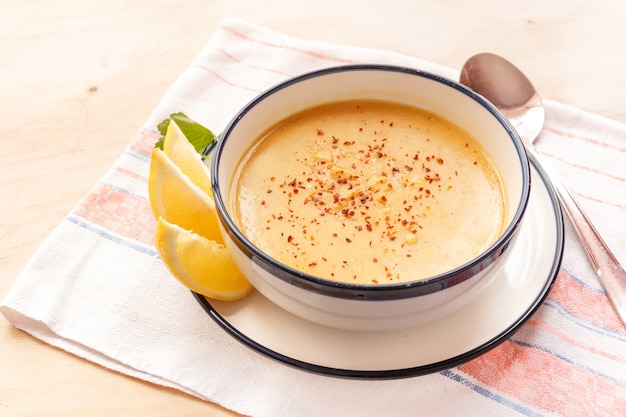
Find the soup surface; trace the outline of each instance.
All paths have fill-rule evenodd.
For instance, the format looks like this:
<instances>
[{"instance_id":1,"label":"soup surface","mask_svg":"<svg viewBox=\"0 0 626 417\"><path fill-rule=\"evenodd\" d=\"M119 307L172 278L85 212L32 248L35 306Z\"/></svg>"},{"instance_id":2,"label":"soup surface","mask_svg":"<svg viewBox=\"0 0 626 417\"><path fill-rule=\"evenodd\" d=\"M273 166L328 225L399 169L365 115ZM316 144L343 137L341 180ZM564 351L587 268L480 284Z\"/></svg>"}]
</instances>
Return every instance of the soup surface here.
<instances>
[{"instance_id":1,"label":"soup surface","mask_svg":"<svg viewBox=\"0 0 626 417\"><path fill-rule=\"evenodd\" d=\"M240 228L256 246L284 264L322 278L350 283L373 284L414 281L445 272L465 263L489 247L502 234L506 209L503 188L498 170L482 146L467 133L448 121L423 110L391 102L362 100L338 102L308 109L281 122L259 138L241 162L234 182L233 205Z\"/></svg>"}]
</instances>

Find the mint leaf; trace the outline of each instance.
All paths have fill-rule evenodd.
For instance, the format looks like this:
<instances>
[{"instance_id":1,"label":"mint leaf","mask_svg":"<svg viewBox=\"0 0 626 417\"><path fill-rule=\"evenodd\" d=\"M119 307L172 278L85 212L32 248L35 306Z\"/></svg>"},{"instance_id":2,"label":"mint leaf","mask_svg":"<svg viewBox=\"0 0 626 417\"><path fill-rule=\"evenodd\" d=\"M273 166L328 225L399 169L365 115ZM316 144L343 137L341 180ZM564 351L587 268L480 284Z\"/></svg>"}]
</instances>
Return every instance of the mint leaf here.
<instances>
[{"instance_id":1,"label":"mint leaf","mask_svg":"<svg viewBox=\"0 0 626 417\"><path fill-rule=\"evenodd\" d=\"M156 126L162 136L154 146L163 150L163 144L167 129L171 120L174 120L188 140L194 147L198 153L202 153L212 142L216 140L216 137L211 130L196 122L180 111L179 113L170 114L170 118L164 120Z\"/></svg>"}]
</instances>

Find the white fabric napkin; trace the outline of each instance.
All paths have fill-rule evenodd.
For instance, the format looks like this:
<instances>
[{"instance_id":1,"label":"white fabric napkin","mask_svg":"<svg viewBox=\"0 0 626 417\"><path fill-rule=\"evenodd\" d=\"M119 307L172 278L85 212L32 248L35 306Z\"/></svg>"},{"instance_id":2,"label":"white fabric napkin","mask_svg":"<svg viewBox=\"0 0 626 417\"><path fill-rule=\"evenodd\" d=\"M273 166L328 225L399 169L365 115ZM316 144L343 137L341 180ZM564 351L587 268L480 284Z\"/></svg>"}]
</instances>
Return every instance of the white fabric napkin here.
<instances>
[{"instance_id":1,"label":"white fabric napkin","mask_svg":"<svg viewBox=\"0 0 626 417\"><path fill-rule=\"evenodd\" d=\"M511 339L473 361L444 372L406 379L379 381L350 380L317 375L288 367L247 348L220 329L164 267L153 246L154 220L149 207L146 184L150 151L157 137L156 123L180 110L219 133L237 110L258 93L289 77L315 69L347 63L379 63L408 65L457 79L459 72L419 59L385 51L342 46L286 36L240 20L226 19L183 75L179 77L109 172L56 228L31 259L0 307L2 314L17 327L50 344L125 374L184 391L249 416L381 416L436 415L440 416L565 415L626 415L626 330L612 310L569 225L562 269L551 293L537 313ZM547 100L547 123L538 145L562 174L622 264L626 264L626 126Z\"/></svg>"}]
</instances>

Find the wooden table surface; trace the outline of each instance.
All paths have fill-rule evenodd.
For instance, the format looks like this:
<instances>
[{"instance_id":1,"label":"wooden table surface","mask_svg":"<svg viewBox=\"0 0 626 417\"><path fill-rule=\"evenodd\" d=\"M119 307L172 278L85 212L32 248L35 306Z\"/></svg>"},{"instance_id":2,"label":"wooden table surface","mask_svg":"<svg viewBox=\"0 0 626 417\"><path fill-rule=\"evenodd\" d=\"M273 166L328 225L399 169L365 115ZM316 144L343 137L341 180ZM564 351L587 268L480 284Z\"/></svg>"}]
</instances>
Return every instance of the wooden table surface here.
<instances>
[{"instance_id":1,"label":"wooden table surface","mask_svg":"<svg viewBox=\"0 0 626 417\"><path fill-rule=\"evenodd\" d=\"M475 52L489 51L501 54L524 69L544 98L555 100L626 123L626 25L626 3L622 0L527 0L523 2L495 0L389 0L382 2L323 0L304 2L277 0L192 0L181 2L166 0L50 1L0 1L3 19L0 29L0 201L0 299L4 297L41 242L118 157L170 85L196 55L224 17L235 16L294 36L367 47L388 49L458 68ZM0 416L231 416L232 412L173 390L165 389L115 373L45 344L16 329L0 315Z\"/></svg>"}]
</instances>

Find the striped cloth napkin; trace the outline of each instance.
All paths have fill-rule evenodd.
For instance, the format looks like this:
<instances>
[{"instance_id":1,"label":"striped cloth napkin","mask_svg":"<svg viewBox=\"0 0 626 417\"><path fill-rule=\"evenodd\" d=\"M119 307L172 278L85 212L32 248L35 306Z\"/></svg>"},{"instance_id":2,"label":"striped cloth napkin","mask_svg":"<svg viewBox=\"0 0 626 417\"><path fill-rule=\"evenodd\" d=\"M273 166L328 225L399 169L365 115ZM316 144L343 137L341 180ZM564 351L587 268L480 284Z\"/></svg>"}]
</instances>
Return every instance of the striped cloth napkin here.
<instances>
[{"instance_id":1,"label":"striped cloth napkin","mask_svg":"<svg viewBox=\"0 0 626 417\"><path fill-rule=\"evenodd\" d=\"M319 68L352 63L382 63L412 66L457 79L458 71L392 52L334 45L290 37L237 19L226 19L202 51L170 89L116 163L50 235L29 262L1 305L2 314L15 326L48 343L119 372L168 387L172 387L250 416L382 416L435 415L439 416L568 415L626 415L626 329L618 320L567 222L564 263L551 292L536 314L510 339L476 359L452 369L420 377L380 381L343 379L317 375L283 365L247 348L220 329L189 294L166 270L153 247L154 221L147 198L147 180L150 152L157 138L156 123L180 110L219 133L236 111L259 92L287 78ZM538 145L567 180L622 264L626 264L626 126L547 100L547 123Z\"/></svg>"}]
</instances>

